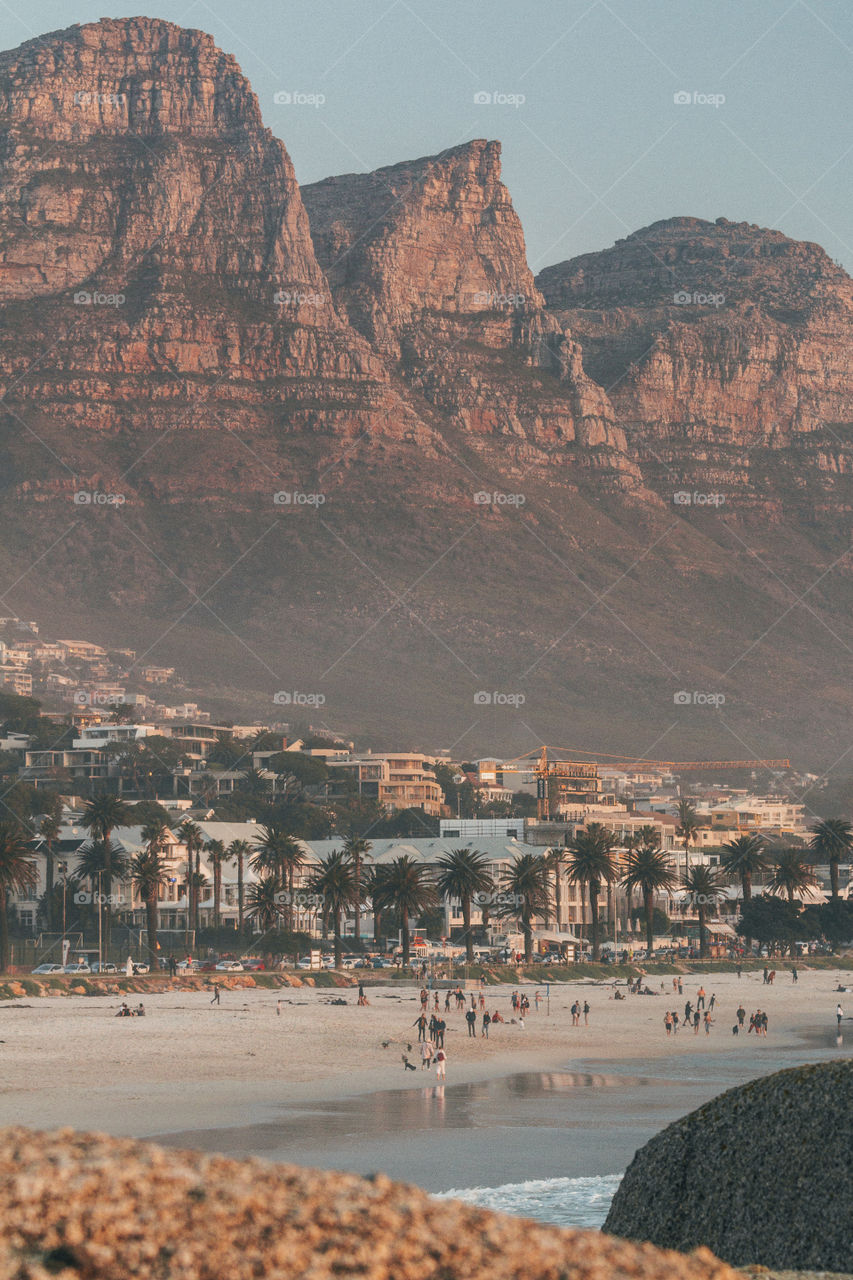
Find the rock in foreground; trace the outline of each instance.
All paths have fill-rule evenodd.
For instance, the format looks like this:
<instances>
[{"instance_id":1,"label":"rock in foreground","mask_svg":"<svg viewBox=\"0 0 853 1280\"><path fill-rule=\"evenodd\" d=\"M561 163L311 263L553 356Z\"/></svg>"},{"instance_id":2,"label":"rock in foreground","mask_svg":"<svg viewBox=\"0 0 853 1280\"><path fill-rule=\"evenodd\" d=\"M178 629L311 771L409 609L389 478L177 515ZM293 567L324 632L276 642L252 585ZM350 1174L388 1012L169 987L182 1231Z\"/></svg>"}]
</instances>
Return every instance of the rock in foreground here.
<instances>
[{"instance_id":1,"label":"rock in foreground","mask_svg":"<svg viewBox=\"0 0 853 1280\"><path fill-rule=\"evenodd\" d=\"M0 1280L122 1280L149 1277L308 1280L355 1277L371 1280L585 1280L736 1280L735 1273L704 1250L688 1258L603 1237L597 1233L544 1227L451 1202L436 1202L420 1191L378 1176L373 1179L165 1150L152 1145L64 1131L47 1135L13 1128L0 1136Z\"/></svg>"},{"instance_id":2,"label":"rock in foreground","mask_svg":"<svg viewBox=\"0 0 853 1280\"><path fill-rule=\"evenodd\" d=\"M702 1243L733 1264L851 1272L853 1264L853 1061L841 1060L783 1071L727 1092L661 1132L637 1153L615 1196L603 1229L613 1234L686 1251Z\"/></svg>"}]
</instances>

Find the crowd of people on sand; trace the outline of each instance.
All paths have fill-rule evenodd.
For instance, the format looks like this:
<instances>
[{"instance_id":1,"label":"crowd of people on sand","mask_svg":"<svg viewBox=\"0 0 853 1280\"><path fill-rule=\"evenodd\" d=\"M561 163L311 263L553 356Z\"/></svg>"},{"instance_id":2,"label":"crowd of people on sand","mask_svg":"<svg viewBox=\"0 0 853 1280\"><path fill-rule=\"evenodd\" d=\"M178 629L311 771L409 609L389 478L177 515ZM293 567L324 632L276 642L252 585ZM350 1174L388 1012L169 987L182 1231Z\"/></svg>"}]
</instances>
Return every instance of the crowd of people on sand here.
<instances>
[{"instance_id":1,"label":"crowd of people on sand","mask_svg":"<svg viewBox=\"0 0 853 1280\"><path fill-rule=\"evenodd\" d=\"M675 1010L666 1010L663 1020L667 1037L677 1034L679 1030L692 1030L694 1035L698 1035L703 1025L706 1036L710 1035L711 1029L717 1019L713 1016L717 1002L716 994L712 992L709 999L703 986L699 986L697 993L695 1006L690 999L686 1000L682 1016ZM754 1032L757 1037L766 1037L768 1032L768 1015L766 1010L756 1009L750 1016L746 1034ZM736 1012L736 1020L732 1026L732 1034L736 1036L743 1031L746 1020L746 1010L740 1002ZM682 981L680 978L676 987L679 992L683 991Z\"/></svg>"}]
</instances>

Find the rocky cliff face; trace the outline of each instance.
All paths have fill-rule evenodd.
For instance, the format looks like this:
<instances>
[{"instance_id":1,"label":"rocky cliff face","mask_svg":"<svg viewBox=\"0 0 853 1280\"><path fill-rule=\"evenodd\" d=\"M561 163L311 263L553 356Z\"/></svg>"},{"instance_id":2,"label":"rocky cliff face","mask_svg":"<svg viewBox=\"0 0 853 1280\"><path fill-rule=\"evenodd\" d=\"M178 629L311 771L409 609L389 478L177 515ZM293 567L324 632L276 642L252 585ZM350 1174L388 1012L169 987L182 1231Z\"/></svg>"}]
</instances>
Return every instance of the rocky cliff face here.
<instances>
[{"instance_id":1,"label":"rocky cliff face","mask_svg":"<svg viewBox=\"0 0 853 1280\"><path fill-rule=\"evenodd\" d=\"M478 140L437 155L363 174L336 177L302 188L315 247L339 308L387 359L394 373L479 446L491 448L494 437L527 463L576 464L592 470L614 487L631 491L639 487L639 473L605 395L583 371L580 348L556 317L547 313L528 266L522 227L500 175L500 143Z\"/></svg>"},{"instance_id":2,"label":"rocky cliff face","mask_svg":"<svg viewBox=\"0 0 853 1280\"><path fill-rule=\"evenodd\" d=\"M682 487L681 481L717 486L742 501L762 504L779 514L804 501L818 517L831 509L836 520L851 513L851 486L838 480L853 470L850 447L853 418L853 281L817 245L794 242L778 232L743 223L677 217L637 232L610 248L544 270L536 280L552 310L582 343L586 372L605 388L632 444L644 459L646 476L662 490Z\"/></svg>"}]
</instances>

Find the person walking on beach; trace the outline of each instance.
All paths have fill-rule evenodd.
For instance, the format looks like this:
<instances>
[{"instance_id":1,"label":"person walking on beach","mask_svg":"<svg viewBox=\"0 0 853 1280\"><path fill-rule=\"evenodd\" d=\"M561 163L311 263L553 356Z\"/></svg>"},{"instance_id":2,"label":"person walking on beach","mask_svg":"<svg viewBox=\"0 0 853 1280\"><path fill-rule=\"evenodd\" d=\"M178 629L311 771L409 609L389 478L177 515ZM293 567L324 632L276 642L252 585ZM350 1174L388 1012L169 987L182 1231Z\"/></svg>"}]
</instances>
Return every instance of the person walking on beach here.
<instances>
[{"instance_id":1,"label":"person walking on beach","mask_svg":"<svg viewBox=\"0 0 853 1280\"><path fill-rule=\"evenodd\" d=\"M472 1037L476 1038L476 1011L472 1008L467 1011L465 1016L468 1024L468 1032L469 1038Z\"/></svg>"},{"instance_id":2,"label":"person walking on beach","mask_svg":"<svg viewBox=\"0 0 853 1280\"><path fill-rule=\"evenodd\" d=\"M679 1016L677 1011L673 1010L672 1015L673 1033L676 1034L679 1028Z\"/></svg>"},{"instance_id":3,"label":"person walking on beach","mask_svg":"<svg viewBox=\"0 0 853 1280\"><path fill-rule=\"evenodd\" d=\"M737 1010L737 1017L739 1026L742 1028L744 1024L745 1016L746 1012L744 1008L741 1003Z\"/></svg>"},{"instance_id":4,"label":"person walking on beach","mask_svg":"<svg viewBox=\"0 0 853 1280\"><path fill-rule=\"evenodd\" d=\"M451 990L448 988L445 999L444 1010L446 1014L450 1011L451 997Z\"/></svg>"},{"instance_id":5,"label":"person walking on beach","mask_svg":"<svg viewBox=\"0 0 853 1280\"><path fill-rule=\"evenodd\" d=\"M683 995L683 990L682 979L680 976L677 981L678 993L679 996Z\"/></svg>"},{"instance_id":6,"label":"person walking on beach","mask_svg":"<svg viewBox=\"0 0 853 1280\"><path fill-rule=\"evenodd\" d=\"M426 1039L427 1025L427 1019L425 1013L422 1012L412 1025L418 1027L418 1039L420 1043Z\"/></svg>"},{"instance_id":7,"label":"person walking on beach","mask_svg":"<svg viewBox=\"0 0 853 1280\"><path fill-rule=\"evenodd\" d=\"M218 983L214 983L213 990L213 997L211 1000L211 1004L220 1005L220 987Z\"/></svg>"},{"instance_id":8,"label":"person walking on beach","mask_svg":"<svg viewBox=\"0 0 853 1280\"><path fill-rule=\"evenodd\" d=\"M763 970L763 985L767 985L769 981L769 971L766 965Z\"/></svg>"},{"instance_id":9,"label":"person walking on beach","mask_svg":"<svg viewBox=\"0 0 853 1280\"><path fill-rule=\"evenodd\" d=\"M446 1023L443 1019L439 1019L436 1024L435 1039L438 1048L443 1049L445 1045L445 1039Z\"/></svg>"},{"instance_id":10,"label":"person walking on beach","mask_svg":"<svg viewBox=\"0 0 853 1280\"><path fill-rule=\"evenodd\" d=\"M437 991L434 994L434 1010L436 1013L439 1009L439 995Z\"/></svg>"},{"instance_id":11,"label":"person walking on beach","mask_svg":"<svg viewBox=\"0 0 853 1280\"><path fill-rule=\"evenodd\" d=\"M541 999L541 992L538 990L536 990L534 998L535 1005L537 1013L539 1011Z\"/></svg>"},{"instance_id":12,"label":"person walking on beach","mask_svg":"<svg viewBox=\"0 0 853 1280\"><path fill-rule=\"evenodd\" d=\"M837 1030L840 1035L841 1029L841 1024L844 1014L840 1001L836 1007Z\"/></svg>"},{"instance_id":13,"label":"person walking on beach","mask_svg":"<svg viewBox=\"0 0 853 1280\"><path fill-rule=\"evenodd\" d=\"M282 1003L280 997L276 1003L276 1013L279 1018L282 1012L282 1008L281 1007Z\"/></svg>"},{"instance_id":14,"label":"person walking on beach","mask_svg":"<svg viewBox=\"0 0 853 1280\"><path fill-rule=\"evenodd\" d=\"M481 1012L485 1009L485 996L483 991L481 989L479 996L478 1002L479 1004L479 1008Z\"/></svg>"},{"instance_id":15,"label":"person walking on beach","mask_svg":"<svg viewBox=\"0 0 853 1280\"><path fill-rule=\"evenodd\" d=\"M691 1002L689 1000L685 1003L684 1014L684 1022L686 1026L691 1020L693 1011Z\"/></svg>"},{"instance_id":16,"label":"person walking on beach","mask_svg":"<svg viewBox=\"0 0 853 1280\"><path fill-rule=\"evenodd\" d=\"M760 1025L759 1030L760 1034L766 1037L768 1030L768 1016L766 1011L762 1011L760 1015Z\"/></svg>"},{"instance_id":17,"label":"person walking on beach","mask_svg":"<svg viewBox=\"0 0 853 1280\"><path fill-rule=\"evenodd\" d=\"M709 1010L713 1012L715 1005L716 1001L716 997L715 993L712 993L710 998L709 1005Z\"/></svg>"},{"instance_id":18,"label":"person walking on beach","mask_svg":"<svg viewBox=\"0 0 853 1280\"><path fill-rule=\"evenodd\" d=\"M665 1012L664 1023L667 1037L671 1036L672 1032L672 1016L669 1010Z\"/></svg>"},{"instance_id":19,"label":"person walking on beach","mask_svg":"<svg viewBox=\"0 0 853 1280\"><path fill-rule=\"evenodd\" d=\"M584 1025L589 1026L588 1019L590 1010L590 1006L587 1000L586 1002L585 1000L583 1008L584 1020Z\"/></svg>"},{"instance_id":20,"label":"person walking on beach","mask_svg":"<svg viewBox=\"0 0 853 1280\"><path fill-rule=\"evenodd\" d=\"M698 1035L701 1016L699 1009L697 1008L694 1012L693 1017L693 1021L694 1035Z\"/></svg>"},{"instance_id":21,"label":"person walking on beach","mask_svg":"<svg viewBox=\"0 0 853 1280\"><path fill-rule=\"evenodd\" d=\"M798 984L798 971L796 966L792 966L792 984Z\"/></svg>"},{"instance_id":22,"label":"person walking on beach","mask_svg":"<svg viewBox=\"0 0 853 1280\"><path fill-rule=\"evenodd\" d=\"M711 1022L711 1015L709 1010L705 1012L704 1017L705 1034L708 1035L710 1034Z\"/></svg>"},{"instance_id":23,"label":"person walking on beach","mask_svg":"<svg viewBox=\"0 0 853 1280\"><path fill-rule=\"evenodd\" d=\"M489 1028L491 1020L488 1011L484 1011L482 1017L482 1026L481 1035L485 1038L489 1039Z\"/></svg>"},{"instance_id":24,"label":"person walking on beach","mask_svg":"<svg viewBox=\"0 0 853 1280\"><path fill-rule=\"evenodd\" d=\"M433 1047L431 1041L425 1040L421 1043L420 1050L422 1061L422 1070L429 1069L432 1060L433 1052Z\"/></svg>"},{"instance_id":25,"label":"person walking on beach","mask_svg":"<svg viewBox=\"0 0 853 1280\"><path fill-rule=\"evenodd\" d=\"M426 989L422 988L420 992L420 1001L422 1009L426 1010L428 1003L428 993Z\"/></svg>"},{"instance_id":26,"label":"person walking on beach","mask_svg":"<svg viewBox=\"0 0 853 1280\"><path fill-rule=\"evenodd\" d=\"M736 967L736 971L738 980L740 980L742 971L742 967L739 963Z\"/></svg>"},{"instance_id":27,"label":"person walking on beach","mask_svg":"<svg viewBox=\"0 0 853 1280\"><path fill-rule=\"evenodd\" d=\"M444 1082L446 1077L446 1063L447 1061L446 1054L443 1048L439 1048L435 1056L436 1066L436 1077L438 1082Z\"/></svg>"},{"instance_id":28,"label":"person walking on beach","mask_svg":"<svg viewBox=\"0 0 853 1280\"><path fill-rule=\"evenodd\" d=\"M705 998L706 994L703 986L700 987L697 993L697 1009L705 1009Z\"/></svg>"}]
</instances>

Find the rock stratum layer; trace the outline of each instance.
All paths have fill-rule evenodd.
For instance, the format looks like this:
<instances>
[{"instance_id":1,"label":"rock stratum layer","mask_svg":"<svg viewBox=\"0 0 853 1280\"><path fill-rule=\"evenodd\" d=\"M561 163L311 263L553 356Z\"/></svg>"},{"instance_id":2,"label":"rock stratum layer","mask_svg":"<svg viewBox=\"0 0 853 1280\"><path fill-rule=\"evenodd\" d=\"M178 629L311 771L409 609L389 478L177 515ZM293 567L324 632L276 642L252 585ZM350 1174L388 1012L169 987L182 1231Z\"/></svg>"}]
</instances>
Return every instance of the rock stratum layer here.
<instances>
[{"instance_id":1,"label":"rock stratum layer","mask_svg":"<svg viewBox=\"0 0 853 1280\"><path fill-rule=\"evenodd\" d=\"M17 1129L4 1131L0 1140L0 1185L2 1189L1 1280L118 1280L168 1277L172 1280L255 1280L332 1280L333 1276L377 1280L735 1280L735 1273L705 1249L687 1257L602 1237L596 1232L550 1228L450 1202L437 1203L415 1188L393 1183L381 1174L367 1180L349 1175L167 1151L152 1145L63 1131L48 1135Z\"/></svg>"},{"instance_id":2,"label":"rock stratum layer","mask_svg":"<svg viewBox=\"0 0 853 1280\"><path fill-rule=\"evenodd\" d=\"M520 221L501 176L499 143L478 139L429 157L299 187L285 146L264 127L258 103L235 61L203 33L137 17L55 31L0 56L0 508L5 528L0 573L6 608L102 643L134 647L193 679L188 689L221 714L276 718L275 691L322 693L329 723L387 741L451 742L516 755L534 740L573 741L602 750L713 757L789 755L796 739L809 763L834 763L853 708L851 535L851 280L818 249L745 224L676 218L532 278ZM693 689L724 697L728 720L693 699ZM483 712L482 690L524 695Z\"/></svg>"},{"instance_id":3,"label":"rock stratum layer","mask_svg":"<svg viewBox=\"0 0 853 1280\"><path fill-rule=\"evenodd\" d=\"M662 1131L637 1152L616 1193L603 1230L625 1237L653 1242L662 1247L688 1250L700 1241L735 1265L759 1264L789 1270L853 1271L853 1180L853 1061L843 1060L784 1071L729 1091Z\"/></svg>"}]
</instances>

